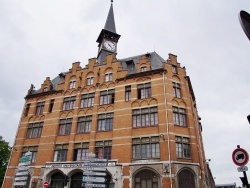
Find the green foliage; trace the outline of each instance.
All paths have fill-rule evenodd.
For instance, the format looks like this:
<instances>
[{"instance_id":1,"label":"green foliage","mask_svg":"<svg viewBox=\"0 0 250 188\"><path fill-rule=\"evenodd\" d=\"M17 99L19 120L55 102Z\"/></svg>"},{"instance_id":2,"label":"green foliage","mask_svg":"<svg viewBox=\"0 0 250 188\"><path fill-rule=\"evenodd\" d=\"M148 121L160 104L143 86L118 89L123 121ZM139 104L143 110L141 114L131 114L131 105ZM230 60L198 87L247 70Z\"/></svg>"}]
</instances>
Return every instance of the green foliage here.
<instances>
[{"instance_id":1,"label":"green foliage","mask_svg":"<svg viewBox=\"0 0 250 188\"><path fill-rule=\"evenodd\" d=\"M2 136L0 136L0 188L2 185L5 173L8 163L9 157L10 157L11 149L9 146L9 143L2 139Z\"/></svg>"}]
</instances>

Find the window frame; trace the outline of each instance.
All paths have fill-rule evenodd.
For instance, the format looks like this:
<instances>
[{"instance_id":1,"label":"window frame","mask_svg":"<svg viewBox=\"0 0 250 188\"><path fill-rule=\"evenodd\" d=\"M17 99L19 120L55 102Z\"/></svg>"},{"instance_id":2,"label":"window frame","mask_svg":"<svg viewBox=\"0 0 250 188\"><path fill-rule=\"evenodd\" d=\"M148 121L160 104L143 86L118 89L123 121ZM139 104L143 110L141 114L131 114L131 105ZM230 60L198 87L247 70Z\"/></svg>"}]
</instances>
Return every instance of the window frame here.
<instances>
[{"instance_id":1,"label":"window frame","mask_svg":"<svg viewBox=\"0 0 250 188\"><path fill-rule=\"evenodd\" d=\"M180 83L174 82L173 83L173 91L174 97L179 98L181 98L181 90Z\"/></svg>"},{"instance_id":2,"label":"window frame","mask_svg":"<svg viewBox=\"0 0 250 188\"><path fill-rule=\"evenodd\" d=\"M72 126L73 118L63 118L65 119L61 119L59 120L58 135L60 136L69 135L71 134L71 130Z\"/></svg>"},{"instance_id":3,"label":"window frame","mask_svg":"<svg viewBox=\"0 0 250 188\"><path fill-rule=\"evenodd\" d=\"M152 136L154 137L149 137L133 138L132 141L132 158L133 160L144 159L156 159L160 158L160 140L159 136Z\"/></svg>"},{"instance_id":4,"label":"window frame","mask_svg":"<svg viewBox=\"0 0 250 188\"><path fill-rule=\"evenodd\" d=\"M113 130L113 129L114 113L112 112L108 113L106 113L98 114L97 125L97 130L98 132L105 131L109 131Z\"/></svg>"},{"instance_id":5,"label":"window frame","mask_svg":"<svg viewBox=\"0 0 250 188\"><path fill-rule=\"evenodd\" d=\"M95 92L91 92L93 93L82 94L81 97L81 101L80 108L82 108L93 107L94 105Z\"/></svg>"},{"instance_id":6,"label":"window frame","mask_svg":"<svg viewBox=\"0 0 250 188\"><path fill-rule=\"evenodd\" d=\"M95 149L95 153L97 157L97 158L101 158L110 160L111 159L112 151L112 140L106 140L104 141L96 141Z\"/></svg>"},{"instance_id":7,"label":"window frame","mask_svg":"<svg viewBox=\"0 0 250 188\"><path fill-rule=\"evenodd\" d=\"M140 84L137 85L138 99L143 99L150 98L152 97L151 84L149 81L148 83L144 83Z\"/></svg>"},{"instance_id":8,"label":"window frame","mask_svg":"<svg viewBox=\"0 0 250 188\"><path fill-rule=\"evenodd\" d=\"M113 79L113 73L111 72L107 73L105 73L105 82L111 82Z\"/></svg>"},{"instance_id":9,"label":"window frame","mask_svg":"<svg viewBox=\"0 0 250 188\"><path fill-rule=\"evenodd\" d=\"M175 136L176 148L176 154L177 158L191 158L191 148L190 139L189 137Z\"/></svg>"},{"instance_id":10,"label":"window frame","mask_svg":"<svg viewBox=\"0 0 250 188\"><path fill-rule=\"evenodd\" d=\"M147 66L144 66L140 67L140 72L146 72L147 70Z\"/></svg>"},{"instance_id":11,"label":"window frame","mask_svg":"<svg viewBox=\"0 0 250 188\"><path fill-rule=\"evenodd\" d=\"M73 110L75 105L76 97L77 96L68 96L70 97L66 97L64 98L62 110L65 111L69 110Z\"/></svg>"},{"instance_id":12,"label":"window frame","mask_svg":"<svg viewBox=\"0 0 250 188\"><path fill-rule=\"evenodd\" d=\"M174 106L172 107L173 111L173 124L176 126L187 127L187 113L185 108L183 108Z\"/></svg>"},{"instance_id":13,"label":"window frame","mask_svg":"<svg viewBox=\"0 0 250 188\"><path fill-rule=\"evenodd\" d=\"M91 132L92 122L92 115L88 115L86 116L82 116L78 117L77 126L77 132L75 133L87 133Z\"/></svg>"},{"instance_id":14,"label":"window frame","mask_svg":"<svg viewBox=\"0 0 250 188\"><path fill-rule=\"evenodd\" d=\"M69 89L74 89L76 86L76 80L71 80L69 83Z\"/></svg>"},{"instance_id":15,"label":"window frame","mask_svg":"<svg viewBox=\"0 0 250 188\"><path fill-rule=\"evenodd\" d=\"M131 99L131 93L132 95L131 89L131 85L127 85L129 86L125 86L125 101L130 101Z\"/></svg>"},{"instance_id":16,"label":"window frame","mask_svg":"<svg viewBox=\"0 0 250 188\"><path fill-rule=\"evenodd\" d=\"M68 148L68 144L56 144L54 151L54 156L53 161L56 162L62 162L67 161Z\"/></svg>"},{"instance_id":17,"label":"window frame","mask_svg":"<svg viewBox=\"0 0 250 188\"><path fill-rule=\"evenodd\" d=\"M149 107L137 109L133 109L132 112L132 124L133 128L144 127L153 126L157 126L159 123L158 111L158 107L156 106L152 106L154 107Z\"/></svg>"},{"instance_id":18,"label":"window frame","mask_svg":"<svg viewBox=\"0 0 250 188\"><path fill-rule=\"evenodd\" d=\"M91 77L87 77L86 81L86 85L89 86L94 84L94 77L92 75Z\"/></svg>"},{"instance_id":19,"label":"window frame","mask_svg":"<svg viewBox=\"0 0 250 188\"><path fill-rule=\"evenodd\" d=\"M36 106L36 110L35 115L42 115L43 113L44 108L45 104L45 101L39 101L41 102L37 102Z\"/></svg>"},{"instance_id":20,"label":"window frame","mask_svg":"<svg viewBox=\"0 0 250 188\"><path fill-rule=\"evenodd\" d=\"M37 154L38 150L38 146L37 145L35 146L24 146L22 150L22 157L26 155L24 154L29 151L30 152L32 153L31 158L31 163L35 163L36 161Z\"/></svg>"},{"instance_id":21,"label":"window frame","mask_svg":"<svg viewBox=\"0 0 250 188\"><path fill-rule=\"evenodd\" d=\"M83 142L79 143L75 143L74 146L74 153L73 160L76 161L84 161L86 157L87 159L88 157L88 155L87 155L89 152L89 142Z\"/></svg>"},{"instance_id":22,"label":"window frame","mask_svg":"<svg viewBox=\"0 0 250 188\"><path fill-rule=\"evenodd\" d=\"M26 132L26 137L27 139L32 138L40 138L41 136L44 122L32 122L34 123L29 123L28 125L27 134Z\"/></svg>"},{"instance_id":23,"label":"window frame","mask_svg":"<svg viewBox=\"0 0 250 188\"><path fill-rule=\"evenodd\" d=\"M106 90L100 91L100 105L113 104L114 104L115 98L115 89L108 89L110 90Z\"/></svg>"}]
</instances>

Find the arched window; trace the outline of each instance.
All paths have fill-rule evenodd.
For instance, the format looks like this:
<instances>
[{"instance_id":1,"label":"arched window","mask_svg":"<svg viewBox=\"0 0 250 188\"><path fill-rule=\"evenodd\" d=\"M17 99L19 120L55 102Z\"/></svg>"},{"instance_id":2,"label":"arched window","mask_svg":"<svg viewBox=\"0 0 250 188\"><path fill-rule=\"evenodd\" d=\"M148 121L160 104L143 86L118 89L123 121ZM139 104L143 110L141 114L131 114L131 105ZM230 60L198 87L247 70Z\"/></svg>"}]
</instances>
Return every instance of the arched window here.
<instances>
[{"instance_id":1,"label":"arched window","mask_svg":"<svg viewBox=\"0 0 250 188\"><path fill-rule=\"evenodd\" d=\"M190 170L184 169L186 170L182 170L178 175L178 180L179 188L194 188L195 186L195 178L193 174Z\"/></svg>"},{"instance_id":2,"label":"arched window","mask_svg":"<svg viewBox=\"0 0 250 188\"><path fill-rule=\"evenodd\" d=\"M134 186L132 187L137 188L158 188L158 178L157 174L150 170L143 170L139 172L135 175L134 180Z\"/></svg>"},{"instance_id":3,"label":"arched window","mask_svg":"<svg viewBox=\"0 0 250 188\"><path fill-rule=\"evenodd\" d=\"M70 188L78 188L82 187L82 183L83 173L82 172L78 172L74 174L71 176L71 179Z\"/></svg>"},{"instance_id":4,"label":"arched window","mask_svg":"<svg viewBox=\"0 0 250 188\"><path fill-rule=\"evenodd\" d=\"M51 176L51 188L64 188L64 180L65 176L61 173L59 172L57 172Z\"/></svg>"}]
</instances>

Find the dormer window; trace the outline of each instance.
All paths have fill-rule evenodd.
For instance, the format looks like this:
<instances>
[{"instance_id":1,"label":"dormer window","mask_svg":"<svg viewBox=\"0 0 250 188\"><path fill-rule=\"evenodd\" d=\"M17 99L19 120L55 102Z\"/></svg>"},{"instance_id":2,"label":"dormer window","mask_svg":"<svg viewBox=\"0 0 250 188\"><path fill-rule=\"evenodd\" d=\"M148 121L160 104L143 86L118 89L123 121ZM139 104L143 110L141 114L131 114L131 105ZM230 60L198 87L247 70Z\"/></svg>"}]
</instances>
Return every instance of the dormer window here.
<instances>
[{"instance_id":1,"label":"dormer window","mask_svg":"<svg viewBox=\"0 0 250 188\"><path fill-rule=\"evenodd\" d=\"M76 83L75 79L74 81L70 81L69 88L70 89L76 88L75 87Z\"/></svg>"},{"instance_id":2,"label":"dormer window","mask_svg":"<svg viewBox=\"0 0 250 188\"><path fill-rule=\"evenodd\" d=\"M146 72L147 71L147 67L146 66L142 66L144 67L141 67L141 72Z\"/></svg>"},{"instance_id":3,"label":"dormer window","mask_svg":"<svg viewBox=\"0 0 250 188\"><path fill-rule=\"evenodd\" d=\"M44 87L43 90L43 92L47 92L48 91L48 87Z\"/></svg>"},{"instance_id":4,"label":"dormer window","mask_svg":"<svg viewBox=\"0 0 250 188\"><path fill-rule=\"evenodd\" d=\"M135 67L133 60L129 60L131 61L126 61L127 69L128 70L133 70Z\"/></svg>"},{"instance_id":5,"label":"dormer window","mask_svg":"<svg viewBox=\"0 0 250 188\"><path fill-rule=\"evenodd\" d=\"M105 82L113 81L112 80L112 73L106 73L105 76Z\"/></svg>"}]
</instances>

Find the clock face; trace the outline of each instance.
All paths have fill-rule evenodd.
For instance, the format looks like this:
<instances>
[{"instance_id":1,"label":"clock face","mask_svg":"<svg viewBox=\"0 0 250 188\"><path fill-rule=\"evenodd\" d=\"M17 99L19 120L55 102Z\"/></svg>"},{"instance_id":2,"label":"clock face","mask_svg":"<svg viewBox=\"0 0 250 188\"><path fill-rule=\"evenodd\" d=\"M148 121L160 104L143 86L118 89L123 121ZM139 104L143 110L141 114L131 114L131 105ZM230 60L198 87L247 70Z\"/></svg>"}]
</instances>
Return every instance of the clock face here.
<instances>
[{"instance_id":1,"label":"clock face","mask_svg":"<svg viewBox=\"0 0 250 188\"><path fill-rule=\"evenodd\" d=\"M105 41L104 43L104 47L108 50L111 51L115 51L115 47L116 47L114 42L109 41Z\"/></svg>"}]
</instances>

